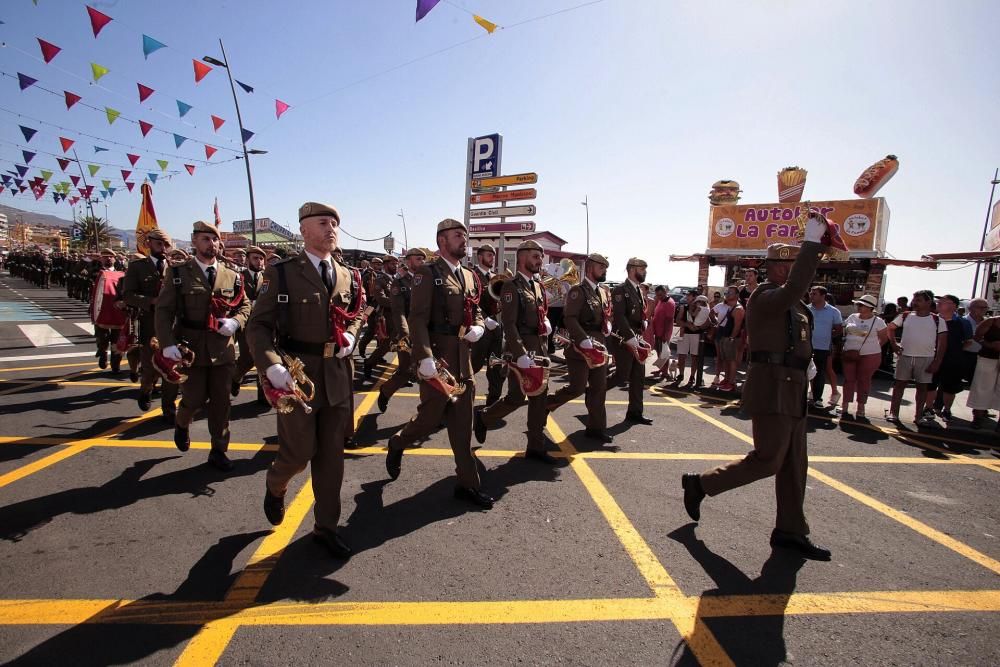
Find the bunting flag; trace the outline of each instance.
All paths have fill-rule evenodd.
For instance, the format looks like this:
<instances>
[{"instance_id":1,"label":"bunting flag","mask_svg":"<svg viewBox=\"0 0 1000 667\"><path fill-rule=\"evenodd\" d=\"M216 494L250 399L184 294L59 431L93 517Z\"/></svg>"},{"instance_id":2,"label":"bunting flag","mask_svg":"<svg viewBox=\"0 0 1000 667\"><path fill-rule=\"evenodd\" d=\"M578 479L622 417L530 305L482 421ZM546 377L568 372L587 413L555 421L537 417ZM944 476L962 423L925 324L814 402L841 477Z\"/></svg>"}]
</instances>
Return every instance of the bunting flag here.
<instances>
[{"instance_id":1,"label":"bunting flag","mask_svg":"<svg viewBox=\"0 0 1000 667\"><path fill-rule=\"evenodd\" d=\"M5 189L4 186L0 186L0 193L1 195L4 190Z\"/></svg>"},{"instance_id":2,"label":"bunting flag","mask_svg":"<svg viewBox=\"0 0 1000 667\"><path fill-rule=\"evenodd\" d=\"M127 187L129 192L133 192L132 191L134 187L134 182L125 182L126 187Z\"/></svg>"},{"instance_id":3,"label":"bunting flag","mask_svg":"<svg viewBox=\"0 0 1000 667\"><path fill-rule=\"evenodd\" d=\"M87 5L87 9L90 19L94 36L96 38L105 26L112 21L111 17Z\"/></svg>"},{"instance_id":4,"label":"bunting flag","mask_svg":"<svg viewBox=\"0 0 1000 667\"><path fill-rule=\"evenodd\" d=\"M181 135L174 133L173 135L175 143L175 147L178 148L188 139Z\"/></svg>"},{"instance_id":5,"label":"bunting flag","mask_svg":"<svg viewBox=\"0 0 1000 667\"><path fill-rule=\"evenodd\" d=\"M244 143L248 143L253 136L254 136L254 132L244 128L242 131L242 138Z\"/></svg>"},{"instance_id":6,"label":"bunting flag","mask_svg":"<svg viewBox=\"0 0 1000 667\"><path fill-rule=\"evenodd\" d=\"M126 154L127 158L130 162L130 164L134 167L137 162L140 158L140 156L138 155L130 154Z\"/></svg>"},{"instance_id":7,"label":"bunting flag","mask_svg":"<svg viewBox=\"0 0 1000 667\"><path fill-rule=\"evenodd\" d=\"M108 188L109 196L113 196L117 188L111 187Z\"/></svg>"},{"instance_id":8,"label":"bunting flag","mask_svg":"<svg viewBox=\"0 0 1000 667\"><path fill-rule=\"evenodd\" d=\"M96 153L109 151L109 149L94 145L94 152Z\"/></svg>"},{"instance_id":9,"label":"bunting flag","mask_svg":"<svg viewBox=\"0 0 1000 667\"><path fill-rule=\"evenodd\" d=\"M149 249L147 238L148 234L153 230L158 229L158 225L152 198L152 187L147 183L143 183L141 187L141 193L142 197L139 214L135 231L137 251L148 255Z\"/></svg>"},{"instance_id":10,"label":"bunting flag","mask_svg":"<svg viewBox=\"0 0 1000 667\"><path fill-rule=\"evenodd\" d=\"M105 75L109 73L109 69L103 66L96 63L91 63L92 73L94 81L96 82Z\"/></svg>"},{"instance_id":11,"label":"bunting flag","mask_svg":"<svg viewBox=\"0 0 1000 667\"><path fill-rule=\"evenodd\" d=\"M140 83L137 83L139 98L140 103L144 101L156 91L151 88Z\"/></svg>"},{"instance_id":12,"label":"bunting flag","mask_svg":"<svg viewBox=\"0 0 1000 667\"><path fill-rule=\"evenodd\" d=\"M237 80L236 81L236 82L246 93L251 94L255 91L253 87L241 82Z\"/></svg>"},{"instance_id":13,"label":"bunting flag","mask_svg":"<svg viewBox=\"0 0 1000 667\"><path fill-rule=\"evenodd\" d=\"M20 176L23 178L27 172L28 171L28 167L23 165L19 165L15 164L15 168Z\"/></svg>"},{"instance_id":14,"label":"bunting flag","mask_svg":"<svg viewBox=\"0 0 1000 667\"><path fill-rule=\"evenodd\" d=\"M31 160L36 156L36 152L30 152L22 149L22 154L24 158L25 163L30 164Z\"/></svg>"},{"instance_id":15,"label":"bunting flag","mask_svg":"<svg viewBox=\"0 0 1000 667\"><path fill-rule=\"evenodd\" d=\"M213 70L213 68L203 62L196 60L192 60L194 69L195 84L199 83L205 76Z\"/></svg>"},{"instance_id":16,"label":"bunting flag","mask_svg":"<svg viewBox=\"0 0 1000 667\"><path fill-rule=\"evenodd\" d=\"M161 171L166 171L168 165L168 161L160 159L156 160L161 169Z\"/></svg>"},{"instance_id":17,"label":"bunting flag","mask_svg":"<svg viewBox=\"0 0 1000 667\"><path fill-rule=\"evenodd\" d=\"M54 172L50 170L42 170L40 171L43 181L48 182L51 178Z\"/></svg>"},{"instance_id":18,"label":"bunting flag","mask_svg":"<svg viewBox=\"0 0 1000 667\"><path fill-rule=\"evenodd\" d=\"M225 123L225 120L221 118L214 115L211 115L212 122L216 133L220 127Z\"/></svg>"},{"instance_id":19,"label":"bunting flag","mask_svg":"<svg viewBox=\"0 0 1000 667\"><path fill-rule=\"evenodd\" d=\"M37 82L37 79L26 75L22 73L18 72L17 74L19 85L20 90L23 91L31 86Z\"/></svg>"},{"instance_id":20,"label":"bunting flag","mask_svg":"<svg viewBox=\"0 0 1000 667\"><path fill-rule=\"evenodd\" d=\"M417 0L416 9L416 15L415 22L418 22L426 16L441 0Z\"/></svg>"},{"instance_id":21,"label":"bunting flag","mask_svg":"<svg viewBox=\"0 0 1000 667\"><path fill-rule=\"evenodd\" d=\"M58 137L61 144L63 152L66 153L74 145L75 141L64 137Z\"/></svg>"},{"instance_id":22,"label":"bunting flag","mask_svg":"<svg viewBox=\"0 0 1000 667\"><path fill-rule=\"evenodd\" d=\"M291 106L281 100L275 99L276 111L276 118L280 119L281 115L287 111Z\"/></svg>"},{"instance_id":23,"label":"bunting flag","mask_svg":"<svg viewBox=\"0 0 1000 667\"><path fill-rule=\"evenodd\" d=\"M80 197L78 197L74 196L69 199L71 206L75 206L77 202L81 201L80 200Z\"/></svg>"},{"instance_id":24,"label":"bunting flag","mask_svg":"<svg viewBox=\"0 0 1000 667\"><path fill-rule=\"evenodd\" d=\"M101 182L101 183L105 190L110 188L111 180L109 179L104 179Z\"/></svg>"},{"instance_id":25,"label":"bunting flag","mask_svg":"<svg viewBox=\"0 0 1000 667\"><path fill-rule=\"evenodd\" d=\"M177 105L180 118L184 116L191 110L192 106L181 101L178 100L176 101Z\"/></svg>"},{"instance_id":26,"label":"bunting flag","mask_svg":"<svg viewBox=\"0 0 1000 667\"><path fill-rule=\"evenodd\" d=\"M120 111L113 109L109 107L105 107L106 114L109 124L113 124L116 119L120 116Z\"/></svg>"},{"instance_id":27,"label":"bunting flag","mask_svg":"<svg viewBox=\"0 0 1000 667\"><path fill-rule=\"evenodd\" d=\"M74 187L76 187L78 184L80 180L80 176L74 175L72 175L69 177Z\"/></svg>"},{"instance_id":28,"label":"bunting flag","mask_svg":"<svg viewBox=\"0 0 1000 667\"><path fill-rule=\"evenodd\" d=\"M36 38L39 44L43 58L46 64L50 63L53 58L61 51L61 48L40 38Z\"/></svg>"},{"instance_id":29,"label":"bunting flag","mask_svg":"<svg viewBox=\"0 0 1000 667\"><path fill-rule=\"evenodd\" d=\"M94 190L94 185L88 185L81 189L80 190L81 194L86 198L89 198L92 194Z\"/></svg>"},{"instance_id":30,"label":"bunting flag","mask_svg":"<svg viewBox=\"0 0 1000 667\"><path fill-rule=\"evenodd\" d=\"M478 15L473 15L474 21L489 33L491 34L497 29L497 25Z\"/></svg>"},{"instance_id":31,"label":"bunting flag","mask_svg":"<svg viewBox=\"0 0 1000 667\"><path fill-rule=\"evenodd\" d=\"M82 99L79 95L68 91L64 91L65 103L68 111L74 105Z\"/></svg>"},{"instance_id":32,"label":"bunting flag","mask_svg":"<svg viewBox=\"0 0 1000 667\"><path fill-rule=\"evenodd\" d=\"M100 190L100 193L103 199L107 199L108 195L108 191L106 190Z\"/></svg>"},{"instance_id":33,"label":"bunting flag","mask_svg":"<svg viewBox=\"0 0 1000 667\"><path fill-rule=\"evenodd\" d=\"M127 181L130 176L132 172L130 170L126 170L122 169L121 172L123 181Z\"/></svg>"},{"instance_id":34,"label":"bunting flag","mask_svg":"<svg viewBox=\"0 0 1000 667\"><path fill-rule=\"evenodd\" d=\"M221 226L222 224L218 204L217 197L215 197L214 202L213 210L214 216L214 223L217 230L221 230Z\"/></svg>"},{"instance_id":35,"label":"bunting flag","mask_svg":"<svg viewBox=\"0 0 1000 667\"><path fill-rule=\"evenodd\" d=\"M193 175L195 170L195 166L190 164L185 164L184 166L190 175Z\"/></svg>"},{"instance_id":36,"label":"bunting flag","mask_svg":"<svg viewBox=\"0 0 1000 667\"><path fill-rule=\"evenodd\" d=\"M37 133L37 129L30 128L23 126L19 126L20 129L26 141L26 142L30 142L34 135Z\"/></svg>"},{"instance_id":37,"label":"bunting flag","mask_svg":"<svg viewBox=\"0 0 1000 667\"><path fill-rule=\"evenodd\" d=\"M212 156L217 152L216 148L206 144L204 148L205 148L206 159L211 159Z\"/></svg>"},{"instance_id":38,"label":"bunting flag","mask_svg":"<svg viewBox=\"0 0 1000 667\"><path fill-rule=\"evenodd\" d=\"M69 164L70 160L66 158L57 158L57 162L59 163L60 168L64 173Z\"/></svg>"},{"instance_id":39,"label":"bunting flag","mask_svg":"<svg viewBox=\"0 0 1000 667\"><path fill-rule=\"evenodd\" d=\"M153 127L152 124L142 120L140 120L139 123L140 129L143 137L145 137L148 133Z\"/></svg>"},{"instance_id":40,"label":"bunting flag","mask_svg":"<svg viewBox=\"0 0 1000 667\"><path fill-rule=\"evenodd\" d=\"M148 56L160 49L166 47L166 45L159 41L147 35L143 34L142 37L142 46L144 58L148 60Z\"/></svg>"},{"instance_id":41,"label":"bunting flag","mask_svg":"<svg viewBox=\"0 0 1000 667\"><path fill-rule=\"evenodd\" d=\"M100 166L98 165L92 164L88 164L88 169L92 177L100 170Z\"/></svg>"},{"instance_id":42,"label":"bunting flag","mask_svg":"<svg viewBox=\"0 0 1000 667\"><path fill-rule=\"evenodd\" d=\"M148 172L147 175L148 180L149 180L154 184L156 183L158 176L159 175L153 172Z\"/></svg>"}]
</instances>

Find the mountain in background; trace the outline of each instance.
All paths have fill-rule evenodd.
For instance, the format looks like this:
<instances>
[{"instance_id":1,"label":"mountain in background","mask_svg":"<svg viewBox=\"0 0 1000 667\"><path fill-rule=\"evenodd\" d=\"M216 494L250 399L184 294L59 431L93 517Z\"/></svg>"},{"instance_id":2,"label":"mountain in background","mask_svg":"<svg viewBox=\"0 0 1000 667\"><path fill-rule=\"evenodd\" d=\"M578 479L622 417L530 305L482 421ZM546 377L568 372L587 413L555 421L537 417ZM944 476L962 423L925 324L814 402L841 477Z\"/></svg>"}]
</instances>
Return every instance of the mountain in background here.
<instances>
[{"instance_id":1,"label":"mountain in background","mask_svg":"<svg viewBox=\"0 0 1000 667\"><path fill-rule=\"evenodd\" d=\"M22 222L29 225L38 225L60 227L68 230L73 224L72 220L68 220L54 215L35 213L0 204L0 213L7 216L9 229L16 225L19 215ZM111 233L122 240L128 248L135 247L135 231L111 227Z\"/></svg>"}]
</instances>

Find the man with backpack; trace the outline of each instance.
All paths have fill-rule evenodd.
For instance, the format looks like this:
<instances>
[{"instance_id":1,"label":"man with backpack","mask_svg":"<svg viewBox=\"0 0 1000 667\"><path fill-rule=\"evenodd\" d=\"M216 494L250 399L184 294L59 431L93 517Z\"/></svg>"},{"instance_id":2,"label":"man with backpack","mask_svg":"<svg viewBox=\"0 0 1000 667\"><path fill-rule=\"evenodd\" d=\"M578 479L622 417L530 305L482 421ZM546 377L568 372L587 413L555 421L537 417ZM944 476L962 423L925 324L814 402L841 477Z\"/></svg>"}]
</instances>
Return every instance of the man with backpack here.
<instances>
[{"instance_id":1,"label":"man with backpack","mask_svg":"<svg viewBox=\"0 0 1000 667\"><path fill-rule=\"evenodd\" d=\"M934 418L923 414L929 384L940 367L947 348L947 325L945 320L931 310L934 298L930 290L921 290L914 293L911 305L913 310L899 315L888 326L890 344L899 356L896 366L895 379L890 406L886 420L899 423L899 409L903 393L909 381L913 380L917 386L914 404L916 409L914 420L918 426L936 426ZM900 341L895 340L896 329L902 329Z\"/></svg>"}]
</instances>

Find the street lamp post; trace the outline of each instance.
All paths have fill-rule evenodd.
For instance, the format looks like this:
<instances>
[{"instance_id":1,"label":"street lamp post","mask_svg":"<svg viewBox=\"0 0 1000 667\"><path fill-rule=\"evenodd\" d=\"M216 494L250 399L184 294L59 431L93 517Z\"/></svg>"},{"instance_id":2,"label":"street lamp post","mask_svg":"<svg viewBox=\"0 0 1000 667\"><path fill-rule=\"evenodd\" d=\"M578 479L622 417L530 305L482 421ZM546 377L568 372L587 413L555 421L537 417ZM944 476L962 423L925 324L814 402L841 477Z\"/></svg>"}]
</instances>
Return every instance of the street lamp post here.
<instances>
[{"instance_id":1,"label":"street lamp post","mask_svg":"<svg viewBox=\"0 0 1000 667\"><path fill-rule=\"evenodd\" d=\"M985 237L987 234L996 187L1000 182L1000 168L995 170L994 179L991 180L991 193L983 228L980 246L980 252L984 251L985 241ZM971 299L977 298L978 285L979 281L981 262L977 262L974 282ZM984 286L988 281L988 273L984 275Z\"/></svg>"},{"instance_id":2,"label":"street lamp post","mask_svg":"<svg viewBox=\"0 0 1000 667\"><path fill-rule=\"evenodd\" d=\"M256 217L254 196L249 158L249 154L266 154L266 150L252 149L248 150L246 145L245 134L233 78L228 62L222 39L220 37L219 41L223 60L221 61L210 56L203 56L203 61L216 66L223 67L226 71L230 84L240 132L240 136L247 177L251 214L251 243L256 246Z\"/></svg>"},{"instance_id":3,"label":"street lamp post","mask_svg":"<svg viewBox=\"0 0 1000 667\"><path fill-rule=\"evenodd\" d=\"M407 233L405 221L405 215L403 209L400 209L400 212L396 216L401 217L404 234L404 244L408 250L409 249Z\"/></svg>"},{"instance_id":4,"label":"street lamp post","mask_svg":"<svg viewBox=\"0 0 1000 667\"><path fill-rule=\"evenodd\" d=\"M581 205L585 207L586 213L586 253L589 257L590 252L589 251L589 201L587 196L585 194L585 198Z\"/></svg>"}]
</instances>

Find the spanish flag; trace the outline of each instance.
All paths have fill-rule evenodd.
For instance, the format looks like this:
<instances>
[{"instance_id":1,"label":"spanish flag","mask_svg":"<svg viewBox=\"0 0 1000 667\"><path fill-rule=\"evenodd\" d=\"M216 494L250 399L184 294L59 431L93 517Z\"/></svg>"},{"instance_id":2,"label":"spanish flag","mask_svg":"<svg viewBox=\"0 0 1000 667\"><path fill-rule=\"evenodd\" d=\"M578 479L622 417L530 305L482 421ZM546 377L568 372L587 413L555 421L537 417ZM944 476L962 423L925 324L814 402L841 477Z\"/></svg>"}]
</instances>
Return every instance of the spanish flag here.
<instances>
[{"instance_id":1,"label":"spanish flag","mask_svg":"<svg viewBox=\"0 0 1000 667\"><path fill-rule=\"evenodd\" d=\"M149 246L147 240L147 234L152 231L158 228L156 216L153 204L151 186L148 182L144 182L141 187L141 206L136 228L136 237L137 251L145 255L149 255Z\"/></svg>"}]
</instances>

